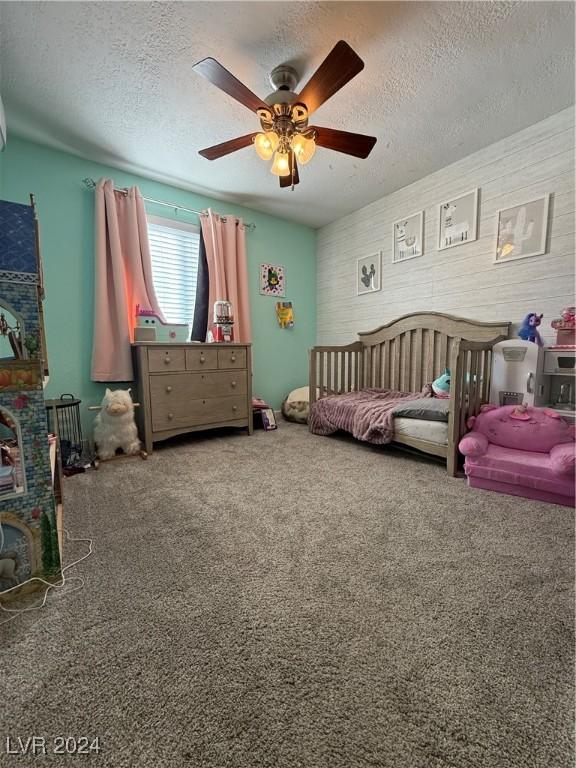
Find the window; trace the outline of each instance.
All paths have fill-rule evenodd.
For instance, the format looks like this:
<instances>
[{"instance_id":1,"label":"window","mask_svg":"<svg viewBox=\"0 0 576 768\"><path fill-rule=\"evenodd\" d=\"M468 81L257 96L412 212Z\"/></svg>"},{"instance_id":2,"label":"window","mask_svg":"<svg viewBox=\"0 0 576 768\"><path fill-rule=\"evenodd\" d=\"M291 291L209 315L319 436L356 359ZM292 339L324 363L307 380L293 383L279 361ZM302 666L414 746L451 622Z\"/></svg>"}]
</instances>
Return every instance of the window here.
<instances>
[{"instance_id":1,"label":"window","mask_svg":"<svg viewBox=\"0 0 576 768\"><path fill-rule=\"evenodd\" d=\"M193 323L198 268L200 232L199 227L191 224L153 216L147 216L154 285L159 304L167 321L173 323Z\"/></svg>"}]
</instances>

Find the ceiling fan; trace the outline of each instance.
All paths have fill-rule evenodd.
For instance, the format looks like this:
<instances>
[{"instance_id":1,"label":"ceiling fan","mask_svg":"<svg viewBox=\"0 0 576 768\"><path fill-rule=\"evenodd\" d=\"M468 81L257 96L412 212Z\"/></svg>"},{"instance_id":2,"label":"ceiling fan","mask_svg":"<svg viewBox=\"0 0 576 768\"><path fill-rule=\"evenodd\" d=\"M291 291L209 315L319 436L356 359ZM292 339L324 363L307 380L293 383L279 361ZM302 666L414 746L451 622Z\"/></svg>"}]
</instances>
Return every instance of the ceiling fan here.
<instances>
[{"instance_id":1,"label":"ceiling fan","mask_svg":"<svg viewBox=\"0 0 576 768\"><path fill-rule=\"evenodd\" d=\"M271 172L279 177L280 187L293 187L299 183L298 163L303 165L310 161L318 146L361 158L367 158L376 142L375 137L307 124L310 115L361 71L365 64L345 41L339 41L298 95L294 91L299 79L297 72L286 64L275 68L270 75L270 82L276 90L262 101L214 58L206 58L194 65L193 69L219 88L258 115L262 131L248 134L202 150L198 153L211 161L253 144L258 155L266 161L274 157Z\"/></svg>"}]
</instances>

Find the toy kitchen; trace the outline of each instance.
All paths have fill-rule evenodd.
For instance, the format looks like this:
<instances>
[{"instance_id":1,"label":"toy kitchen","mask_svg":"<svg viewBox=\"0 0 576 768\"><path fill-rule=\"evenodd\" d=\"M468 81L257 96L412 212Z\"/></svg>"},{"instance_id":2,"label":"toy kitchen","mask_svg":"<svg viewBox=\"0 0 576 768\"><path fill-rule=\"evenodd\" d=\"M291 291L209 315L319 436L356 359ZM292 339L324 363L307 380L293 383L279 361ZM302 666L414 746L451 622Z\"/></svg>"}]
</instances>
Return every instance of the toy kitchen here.
<instances>
[{"instance_id":1,"label":"toy kitchen","mask_svg":"<svg viewBox=\"0 0 576 768\"><path fill-rule=\"evenodd\" d=\"M553 321L551 325L557 331L557 344L545 347L533 342L520 339L505 340L495 345L493 349L491 392L490 401L498 405L519 404L538 406L544 406L556 411L566 419L576 423L576 355L574 314L564 320L565 314L574 308L569 308L563 312L563 319Z\"/></svg>"}]
</instances>

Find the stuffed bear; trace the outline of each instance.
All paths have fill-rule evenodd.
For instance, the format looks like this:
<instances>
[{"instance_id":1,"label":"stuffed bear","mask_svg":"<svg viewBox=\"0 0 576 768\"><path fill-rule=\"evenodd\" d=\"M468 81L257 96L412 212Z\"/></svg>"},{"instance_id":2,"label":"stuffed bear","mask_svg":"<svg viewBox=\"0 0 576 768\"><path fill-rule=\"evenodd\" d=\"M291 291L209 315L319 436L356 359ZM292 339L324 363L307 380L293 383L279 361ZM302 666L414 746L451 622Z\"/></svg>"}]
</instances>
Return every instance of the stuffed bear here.
<instances>
[{"instance_id":1,"label":"stuffed bear","mask_svg":"<svg viewBox=\"0 0 576 768\"><path fill-rule=\"evenodd\" d=\"M94 437L99 458L103 460L110 459L115 455L118 448L122 449L125 454L132 455L139 453L140 449L140 443L134 418L134 406L130 394L130 390L111 390L107 388L101 404L101 411L96 417L94 427Z\"/></svg>"},{"instance_id":2,"label":"stuffed bear","mask_svg":"<svg viewBox=\"0 0 576 768\"><path fill-rule=\"evenodd\" d=\"M460 452L475 459L485 455L490 444L516 450L539 453L550 454L550 467L556 475L565 474L574 470L576 458L574 445L575 435L575 427L567 422L554 410L523 405L512 405L500 407L490 404L482 405L480 415L468 418L467 425L472 431L463 437L459 445Z\"/></svg>"}]
</instances>

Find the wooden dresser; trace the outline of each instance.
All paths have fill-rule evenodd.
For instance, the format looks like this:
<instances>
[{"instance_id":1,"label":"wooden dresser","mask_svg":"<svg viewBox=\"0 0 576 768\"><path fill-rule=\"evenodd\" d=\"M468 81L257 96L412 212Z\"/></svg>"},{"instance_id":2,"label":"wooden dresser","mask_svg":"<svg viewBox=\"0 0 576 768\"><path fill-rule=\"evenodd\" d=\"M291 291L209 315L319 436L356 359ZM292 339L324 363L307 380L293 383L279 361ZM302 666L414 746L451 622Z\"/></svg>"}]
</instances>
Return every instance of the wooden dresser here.
<instances>
[{"instance_id":1,"label":"wooden dresser","mask_svg":"<svg viewBox=\"0 0 576 768\"><path fill-rule=\"evenodd\" d=\"M148 452L152 451L153 443L183 433L225 426L248 428L248 435L252 433L251 345L232 343L219 344L137 342L132 345L137 379L137 398L141 405L136 412L141 437Z\"/></svg>"}]
</instances>

